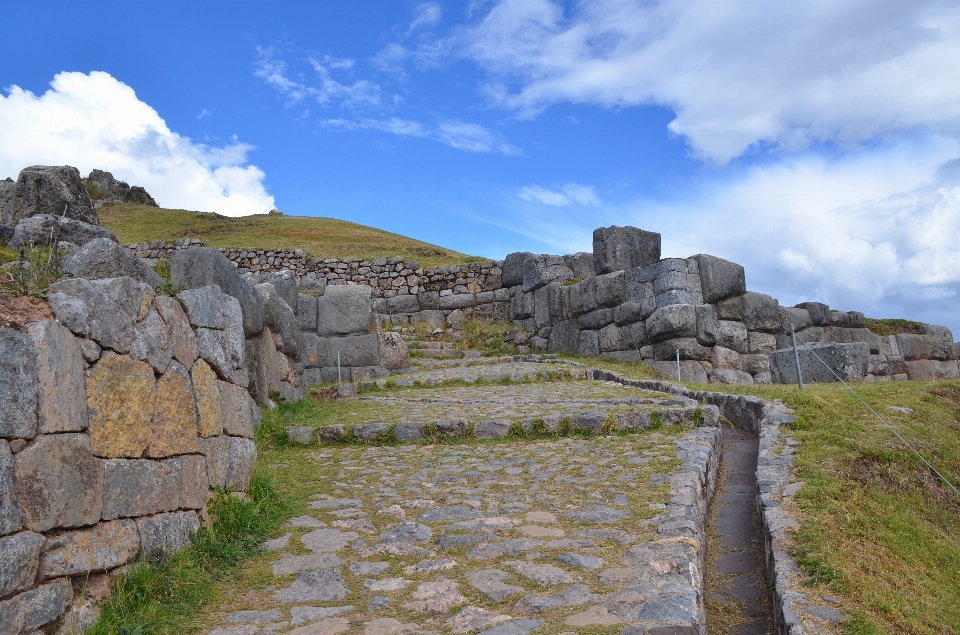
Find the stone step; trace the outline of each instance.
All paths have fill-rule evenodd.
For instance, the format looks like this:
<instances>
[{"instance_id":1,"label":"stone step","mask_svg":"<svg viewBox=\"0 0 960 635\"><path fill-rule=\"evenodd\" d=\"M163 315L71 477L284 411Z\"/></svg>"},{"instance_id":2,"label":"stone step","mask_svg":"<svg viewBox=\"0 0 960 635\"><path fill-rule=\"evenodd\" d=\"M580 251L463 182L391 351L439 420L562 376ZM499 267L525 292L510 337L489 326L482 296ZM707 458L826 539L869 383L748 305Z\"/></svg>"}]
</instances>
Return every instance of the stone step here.
<instances>
[{"instance_id":1,"label":"stone step","mask_svg":"<svg viewBox=\"0 0 960 635\"><path fill-rule=\"evenodd\" d=\"M408 349L418 349L447 350L453 350L453 344L449 342L418 341L408 341L407 343Z\"/></svg>"}]
</instances>

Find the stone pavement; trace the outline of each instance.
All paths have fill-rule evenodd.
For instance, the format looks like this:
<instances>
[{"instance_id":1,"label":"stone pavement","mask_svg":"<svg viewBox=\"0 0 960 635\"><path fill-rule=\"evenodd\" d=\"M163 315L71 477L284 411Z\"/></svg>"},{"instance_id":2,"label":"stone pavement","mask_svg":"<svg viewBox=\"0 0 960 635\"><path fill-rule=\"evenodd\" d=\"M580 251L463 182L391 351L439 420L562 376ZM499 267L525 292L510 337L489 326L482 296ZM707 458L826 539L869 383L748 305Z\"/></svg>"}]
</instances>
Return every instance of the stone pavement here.
<instances>
[{"instance_id":1,"label":"stone pavement","mask_svg":"<svg viewBox=\"0 0 960 635\"><path fill-rule=\"evenodd\" d=\"M300 635L416 635L456 633L507 635L574 633L640 635L699 633L704 623L702 578L704 526L707 503L716 481L720 436L717 427L669 426L622 435L430 445L320 447L311 451L321 484L308 503L308 513L289 522L284 534L266 545L276 552L271 583L245 597L246 605L222 614L222 624L209 635L250 635L272 633ZM576 403L597 410L644 406L643 401L668 397L584 380L496 386L460 386L404 391L378 396L393 408L461 408L467 413L495 408L498 392L510 409L538 402L548 409ZM457 414L422 412L425 417Z\"/></svg>"}]
</instances>

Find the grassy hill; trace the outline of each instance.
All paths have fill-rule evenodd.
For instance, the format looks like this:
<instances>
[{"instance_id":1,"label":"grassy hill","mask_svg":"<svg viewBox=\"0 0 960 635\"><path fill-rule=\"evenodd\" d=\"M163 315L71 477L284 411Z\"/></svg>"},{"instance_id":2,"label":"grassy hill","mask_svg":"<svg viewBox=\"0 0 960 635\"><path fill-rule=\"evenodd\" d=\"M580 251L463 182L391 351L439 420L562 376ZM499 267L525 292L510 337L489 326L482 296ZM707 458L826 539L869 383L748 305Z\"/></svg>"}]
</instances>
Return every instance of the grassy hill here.
<instances>
[{"instance_id":1,"label":"grassy hill","mask_svg":"<svg viewBox=\"0 0 960 635\"><path fill-rule=\"evenodd\" d=\"M332 218L314 217L256 215L243 217L227 217L212 213L166 209L134 204L107 204L97 211L101 224L116 234L122 244L162 240L169 242L186 237L199 238L212 247L267 249L285 248L307 250L312 257L349 257L372 258L378 256L400 256L418 260L425 269L486 259L461 253L414 239L362 225Z\"/></svg>"}]
</instances>

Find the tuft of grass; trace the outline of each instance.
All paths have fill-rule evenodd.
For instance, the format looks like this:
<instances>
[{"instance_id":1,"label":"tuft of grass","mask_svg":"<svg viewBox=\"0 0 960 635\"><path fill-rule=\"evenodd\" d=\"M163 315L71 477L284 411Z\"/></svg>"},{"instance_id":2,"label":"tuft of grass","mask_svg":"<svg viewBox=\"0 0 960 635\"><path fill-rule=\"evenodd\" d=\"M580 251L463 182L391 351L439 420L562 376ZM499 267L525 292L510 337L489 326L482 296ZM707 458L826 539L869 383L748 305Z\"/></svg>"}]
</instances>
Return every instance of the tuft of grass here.
<instances>
[{"instance_id":1,"label":"tuft of grass","mask_svg":"<svg viewBox=\"0 0 960 635\"><path fill-rule=\"evenodd\" d=\"M184 624L214 598L214 583L229 577L245 559L257 553L263 541L275 532L289 513L289 506L269 479L259 470L253 477L249 495L243 499L220 492L207 505L213 522L192 536L192 546L172 556L154 554L140 559L114 584L112 597L103 604L99 618L87 631L87 635L115 635L119 633L140 633L144 635L164 635L182 632Z\"/></svg>"},{"instance_id":2,"label":"tuft of grass","mask_svg":"<svg viewBox=\"0 0 960 635\"><path fill-rule=\"evenodd\" d=\"M212 247L263 249L304 249L313 257L322 258L336 257L372 259L378 256L401 256L408 260L417 260L424 269L485 260L411 238L362 225L332 218L264 214L242 217L227 217L212 213L167 209L135 204L108 204L97 210L101 225L115 233L122 244L158 241L172 242L185 237L200 238Z\"/></svg>"},{"instance_id":3,"label":"tuft of grass","mask_svg":"<svg viewBox=\"0 0 960 635\"><path fill-rule=\"evenodd\" d=\"M900 334L919 334L923 323L904 319L882 319L866 318L866 328L875 334L880 336L884 336Z\"/></svg>"},{"instance_id":4,"label":"tuft of grass","mask_svg":"<svg viewBox=\"0 0 960 635\"><path fill-rule=\"evenodd\" d=\"M28 296L44 297L50 285L64 277L62 270L62 261L65 254L57 251L54 247L30 247L21 248L14 259L26 264L14 264L0 279L0 291L9 293L15 296Z\"/></svg>"}]
</instances>

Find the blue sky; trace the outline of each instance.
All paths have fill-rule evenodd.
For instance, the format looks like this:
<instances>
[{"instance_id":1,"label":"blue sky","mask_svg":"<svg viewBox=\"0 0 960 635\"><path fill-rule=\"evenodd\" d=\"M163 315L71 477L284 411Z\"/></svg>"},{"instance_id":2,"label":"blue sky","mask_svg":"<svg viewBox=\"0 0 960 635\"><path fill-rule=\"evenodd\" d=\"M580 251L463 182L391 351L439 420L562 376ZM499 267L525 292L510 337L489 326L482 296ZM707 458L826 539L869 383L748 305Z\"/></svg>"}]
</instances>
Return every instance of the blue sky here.
<instances>
[{"instance_id":1,"label":"blue sky","mask_svg":"<svg viewBox=\"0 0 960 635\"><path fill-rule=\"evenodd\" d=\"M812 299L879 317L907 317L960 328L960 15L956 2L866 0L790 2L691 0L531 0L255 2L3 2L0 14L0 179L36 163L76 165L84 174L96 166L146 188L164 205L239 215L279 208L288 214L331 216L387 229L473 254L499 258L514 250L560 253L591 249L591 229L615 223L662 232L665 257L712 253L746 265L748 288L777 296L785 305Z\"/></svg>"}]
</instances>

